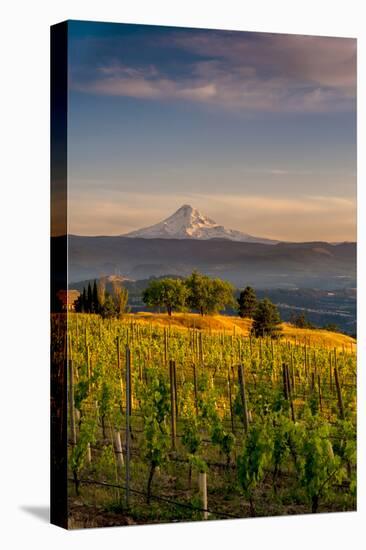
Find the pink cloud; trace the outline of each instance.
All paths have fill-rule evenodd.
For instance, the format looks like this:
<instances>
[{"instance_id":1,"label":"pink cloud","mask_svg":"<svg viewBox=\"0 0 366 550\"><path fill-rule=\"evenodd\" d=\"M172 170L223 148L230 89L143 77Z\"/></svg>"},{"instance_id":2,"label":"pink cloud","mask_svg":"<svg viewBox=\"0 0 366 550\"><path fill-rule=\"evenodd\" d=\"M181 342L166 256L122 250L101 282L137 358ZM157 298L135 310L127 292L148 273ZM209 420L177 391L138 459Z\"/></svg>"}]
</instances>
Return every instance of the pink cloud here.
<instances>
[{"instance_id":1,"label":"pink cloud","mask_svg":"<svg viewBox=\"0 0 366 550\"><path fill-rule=\"evenodd\" d=\"M86 82L72 82L72 88L89 93L152 99L183 100L219 105L227 108L281 112L313 112L338 111L354 107L356 91L356 41L351 39L265 34L255 34L249 39L247 34L228 32L198 32L192 33L178 32L169 37L169 44L200 56L211 56L209 60L192 62L185 73L171 76L157 66L132 67L117 63L102 66L97 69L95 78Z\"/></svg>"}]
</instances>

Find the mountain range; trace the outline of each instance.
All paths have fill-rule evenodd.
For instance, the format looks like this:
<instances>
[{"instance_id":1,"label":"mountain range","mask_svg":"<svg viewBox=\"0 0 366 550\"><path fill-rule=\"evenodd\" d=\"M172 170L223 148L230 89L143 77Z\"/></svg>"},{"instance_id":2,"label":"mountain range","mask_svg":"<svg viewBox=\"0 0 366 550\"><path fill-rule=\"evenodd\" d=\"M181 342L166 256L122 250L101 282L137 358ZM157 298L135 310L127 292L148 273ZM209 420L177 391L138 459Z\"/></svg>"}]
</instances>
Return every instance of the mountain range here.
<instances>
[{"instance_id":1,"label":"mountain range","mask_svg":"<svg viewBox=\"0 0 366 550\"><path fill-rule=\"evenodd\" d=\"M248 283L256 288L318 288L329 289L354 287L356 278L356 243L331 244L322 242L298 243L279 243L275 245L221 240L134 238L119 236L107 236L93 237L68 235L68 277L70 283L112 274L119 274L133 280L166 275L186 275L196 269L208 275L227 279L240 288ZM65 248L64 237L56 237L55 250Z\"/></svg>"},{"instance_id":2,"label":"mountain range","mask_svg":"<svg viewBox=\"0 0 366 550\"><path fill-rule=\"evenodd\" d=\"M356 243L307 242L303 243L280 242L251 235L221 226L189 205L183 205L173 215L154 225L120 236L81 236L73 235L54 237L52 241L55 261L68 253L68 278L69 284L110 275L120 275L130 280L138 280L169 275L186 276L196 269L208 275L229 280L239 288L248 284L257 288L304 288L333 289L352 288L356 286Z\"/></svg>"},{"instance_id":3,"label":"mountain range","mask_svg":"<svg viewBox=\"0 0 366 550\"><path fill-rule=\"evenodd\" d=\"M185 204L169 217L154 225L150 226L122 235L129 238L160 239L195 239L199 240L222 239L240 242L247 242L267 244L276 244L280 241L259 237L256 237L240 231L225 228L203 214L198 210L190 205Z\"/></svg>"}]
</instances>

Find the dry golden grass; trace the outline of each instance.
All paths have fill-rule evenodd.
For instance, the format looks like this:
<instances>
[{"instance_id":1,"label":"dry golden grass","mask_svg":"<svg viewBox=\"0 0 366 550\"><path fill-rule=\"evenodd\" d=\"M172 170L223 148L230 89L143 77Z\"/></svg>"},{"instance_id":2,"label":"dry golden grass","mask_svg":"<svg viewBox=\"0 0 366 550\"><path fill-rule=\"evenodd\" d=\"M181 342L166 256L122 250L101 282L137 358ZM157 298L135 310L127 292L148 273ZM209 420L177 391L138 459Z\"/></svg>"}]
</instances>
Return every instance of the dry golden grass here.
<instances>
[{"instance_id":1,"label":"dry golden grass","mask_svg":"<svg viewBox=\"0 0 366 550\"><path fill-rule=\"evenodd\" d=\"M135 314L128 314L128 319L132 319L136 322L145 323L152 323L161 327L169 326L182 330L195 328L201 330L216 332L223 332L239 334L245 336L249 336L252 321L249 319L243 319L239 317L222 315L202 316L191 313L174 313L170 318L167 314L159 313L140 312ZM282 337L289 341L311 345L317 345L325 347L346 349L344 351L355 351L356 347L356 340L349 336L342 334L319 329L299 329L288 323L282 323Z\"/></svg>"},{"instance_id":2,"label":"dry golden grass","mask_svg":"<svg viewBox=\"0 0 366 550\"><path fill-rule=\"evenodd\" d=\"M311 345L316 345L333 348L343 348L347 351L355 351L356 347L356 340L348 335L330 331L318 329L303 329L297 328L288 323L283 323L282 326L284 336L287 340L310 344Z\"/></svg>"}]
</instances>

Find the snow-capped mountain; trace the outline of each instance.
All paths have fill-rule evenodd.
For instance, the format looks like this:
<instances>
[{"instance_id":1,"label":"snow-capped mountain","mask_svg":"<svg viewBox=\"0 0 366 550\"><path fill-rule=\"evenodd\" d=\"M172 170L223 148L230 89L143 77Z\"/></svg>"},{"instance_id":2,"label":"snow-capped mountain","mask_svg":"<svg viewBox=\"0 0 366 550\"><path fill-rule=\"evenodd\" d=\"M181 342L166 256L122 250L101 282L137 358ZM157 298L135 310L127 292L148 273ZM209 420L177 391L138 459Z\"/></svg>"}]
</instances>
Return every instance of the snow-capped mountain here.
<instances>
[{"instance_id":1,"label":"snow-capped mountain","mask_svg":"<svg viewBox=\"0 0 366 550\"><path fill-rule=\"evenodd\" d=\"M236 230L228 229L221 225L219 225L213 220L205 216L196 209L191 206L186 204L179 208L174 214L157 224L128 233L123 236L132 238L159 239L196 239L200 240L219 239L225 239L234 241L260 243L267 244L277 244L278 241L253 236Z\"/></svg>"}]
</instances>

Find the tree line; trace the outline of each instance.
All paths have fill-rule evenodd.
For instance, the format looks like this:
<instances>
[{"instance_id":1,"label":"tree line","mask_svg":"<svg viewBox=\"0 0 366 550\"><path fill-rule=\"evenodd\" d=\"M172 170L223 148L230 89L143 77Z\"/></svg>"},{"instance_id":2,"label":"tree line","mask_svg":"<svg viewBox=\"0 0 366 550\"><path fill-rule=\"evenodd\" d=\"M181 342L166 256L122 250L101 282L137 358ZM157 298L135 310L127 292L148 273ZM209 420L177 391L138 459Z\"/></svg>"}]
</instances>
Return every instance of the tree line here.
<instances>
[{"instance_id":1,"label":"tree line","mask_svg":"<svg viewBox=\"0 0 366 550\"><path fill-rule=\"evenodd\" d=\"M97 284L95 279L92 287L89 281L87 288L84 287L82 292L75 303L75 311L82 313L92 313L101 315L103 318L114 317L119 317L128 311L128 290L117 281L112 281L112 291L111 293L106 290L105 279L100 279Z\"/></svg>"},{"instance_id":2,"label":"tree line","mask_svg":"<svg viewBox=\"0 0 366 550\"><path fill-rule=\"evenodd\" d=\"M186 278L175 278L169 277L151 280L142 294L142 299L147 307L164 309L170 318L174 311L179 312L189 311L198 312L201 316L216 314L228 308L237 312L240 317L252 319L252 331L255 336L274 336L279 335L281 319L277 307L268 299L258 300L253 288L248 286L241 292L237 300L234 295L235 290L232 284L219 278L213 278L195 271ZM100 314L103 318L119 317L128 311L128 290L117 281L112 281L112 292L107 292L104 278L97 282L94 280L93 286L89 282L75 303L76 312Z\"/></svg>"},{"instance_id":3,"label":"tree line","mask_svg":"<svg viewBox=\"0 0 366 550\"><path fill-rule=\"evenodd\" d=\"M240 317L253 319L252 330L256 336L274 336L279 333L281 320L277 307L268 299L258 301L254 289L248 285L240 294L239 298L235 301L233 284L218 278L212 278L195 271L185 279L165 278L152 280L142 294L142 298L147 307L164 308L170 317L174 311L197 311L201 316L219 313L227 308L236 309Z\"/></svg>"}]
</instances>

